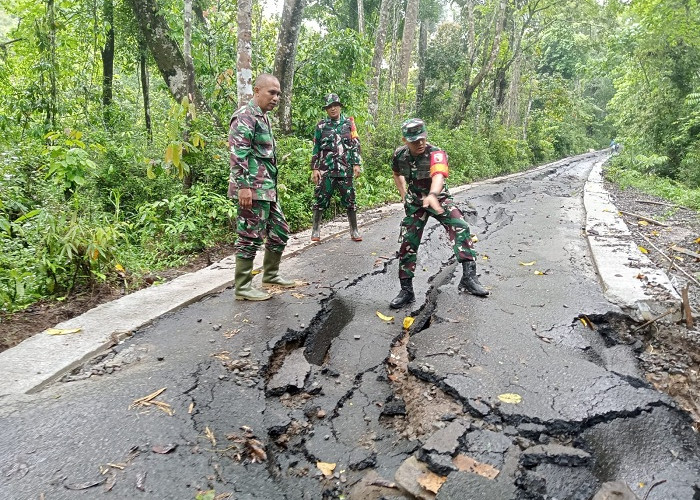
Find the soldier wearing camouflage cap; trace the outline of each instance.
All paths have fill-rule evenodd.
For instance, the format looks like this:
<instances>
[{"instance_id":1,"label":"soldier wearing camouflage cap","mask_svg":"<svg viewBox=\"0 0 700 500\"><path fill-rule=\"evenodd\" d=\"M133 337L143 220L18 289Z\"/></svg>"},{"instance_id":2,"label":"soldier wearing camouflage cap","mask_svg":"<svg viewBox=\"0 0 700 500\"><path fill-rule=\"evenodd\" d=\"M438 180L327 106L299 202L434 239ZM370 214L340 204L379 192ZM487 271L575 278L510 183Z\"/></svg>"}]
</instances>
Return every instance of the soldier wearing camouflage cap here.
<instances>
[{"instance_id":1,"label":"soldier wearing camouflage cap","mask_svg":"<svg viewBox=\"0 0 700 500\"><path fill-rule=\"evenodd\" d=\"M404 145L394 151L392 163L393 178L403 201L406 215L401 224L401 245L399 251L399 277L401 288L400 293L390 302L390 307L397 309L413 301L415 297L412 282L415 273L417 253L425 226L429 217L433 217L444 226L452 243L454 252L463 269L463 274L458 288L478 296L485 296L490 294L480 283L476 274L475 253L469 227L460 210L454 203L445 183L449 175L448 158L446 152L427 142L427 131L423 121L413 117L402 124L402 133Z\"/></svg>"},{"instance_id":2,"label":"soldier wearing camouflage cap","mask_svg":"<svg viewBox=\"0 0 700 500\"><path fill-rule=\"evenodd\" d=\"M252 286L254 258L258 250L265 244L262 279L263 286L293 287L295 283L279 275L280 261L289 236L289 229L277 197L277 178L278 170L275 141L267 113L277 106L280 94L280 85L277 78L269 74L260 74L255 81L253 99L234 113L230 121L229 135L230 161L229 196L238 201L235 279L235 299L240 300L268 300L271 295Z\"/></svg>"},{"instance_id":3,"label":"soldier wearing camouflage cap","mask_svg":"<svg viewBox=\"0 0 700 500\"><path fill-rule=\"evenodd\" d=\"M342 104L338 95L331 92L324 97L322 106L328 116L319 121L315 128L311 163L312 173L312 180L315 186L313 212L313 224L311 241L320 241L320 225L324 210L329 206L331 197L335 189L339 190L341 204L347 211L350 228L350 236L353 241L362 241L357 227L355 193L353 179L361 174L361 164L360 143L353 117L347 117L341 113Z\"/></svg>"}]
</instances>

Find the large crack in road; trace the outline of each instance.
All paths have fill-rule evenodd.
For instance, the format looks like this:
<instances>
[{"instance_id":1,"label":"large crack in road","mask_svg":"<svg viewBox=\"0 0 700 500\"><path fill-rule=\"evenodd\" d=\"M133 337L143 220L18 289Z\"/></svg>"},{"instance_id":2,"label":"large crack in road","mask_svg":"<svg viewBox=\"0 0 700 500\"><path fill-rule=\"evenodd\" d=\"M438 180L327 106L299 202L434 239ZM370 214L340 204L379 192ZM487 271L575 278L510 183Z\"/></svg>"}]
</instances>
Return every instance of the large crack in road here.
<instances>
[{"instance_id":1,"label":"large crack in road","mask_svg":"<svg viewBox=\"0 0 700 500\"><path fill-rule=\"evenodd\" d=\"M309 282L263 303L234 302L230 290L169 315L71 375L36 399L32 417L30 400L2 413L17 440L37 422L50 422L48 433L32 438L27 445L41 451L34 460L13 452L2 469L16 472L20 457L28 472L22 477L10 473L0 484L14 499L45 491L53 498L94 497L95 488L71 492L53 479L57 473L75 483L92 469L136 448L142 452L116 473L111 493L130 499L141 473L149 472L144 491L157 498L187 498L207 488L239 498L421 498L462 499L557 498L588 499L608 481L623 481L650 499L695 499L698 495L698 439L673 401L648 386L635 358L641 347L630 334L631 322L602 297L583 233L582 185L596 155L588 155L552 164L515 179L480 186L456 197L478 240L480 279L493 293L485 300L457 291L460 275L444 230L430 222L419 252L415 285L417 301L405 310L389 311L388 302L398 289L396 249L397 217L383 219L366 228L362 245L334 237L285 261L283 271ZM164 386L175 415L127 410L128 402ZM78 428L55 419L92 410L100 419L82 419ZM178 448L165 455L149 453L154 443L177 443ZM61 466L43 456L53 453L63 457ZM410 329L401 329L405 315L415 319ZM436 496L426 484L443 484ZM395 316L384 322L376 313ZM4 438L0 451L9 449Z\"/></svg>"}]
</instances>

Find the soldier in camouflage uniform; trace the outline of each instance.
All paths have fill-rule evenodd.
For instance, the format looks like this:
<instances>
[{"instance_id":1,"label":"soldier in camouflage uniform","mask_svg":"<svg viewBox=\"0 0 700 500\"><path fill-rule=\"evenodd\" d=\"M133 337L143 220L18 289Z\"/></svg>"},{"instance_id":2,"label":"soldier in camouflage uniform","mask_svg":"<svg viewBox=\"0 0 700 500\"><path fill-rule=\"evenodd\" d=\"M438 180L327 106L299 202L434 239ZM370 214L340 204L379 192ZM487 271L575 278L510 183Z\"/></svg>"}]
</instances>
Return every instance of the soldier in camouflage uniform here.
<instances>
[{"instance_id":1,"label":"soldier in camouflage uniform","mask_svg":"<svg viewBox=\"0 0 700 500\"><path fill-rule=\"evenodd\" d=\"M463 269L463 276L458 287L480 297L490 294L480 283L476 274L475 253L469 227L460 210L454 203L445 183L449 172L446 152L426 142L427 134L424 121L414 118L405 121L402 125L403 145L395 150L392 163L393 178L403 201L406 215L401 224L402 235L399 253L399 278L402 291L390 302L390 307L397 309L413 301L415 297L412 284L416 266L416 258L422 235L429 216L433 217L444 226L453 245L453 250Z\"/></svg>"},{"instance_id":2,"label":"soldier in camouflage uniform","mask_svg":"<svg viewBox=\"0 0 700 500\"><path fill-rule=\"evenodd\" d=\"M265 244L262 281L264 286L275 285L285 287L294 287L294 281L288 280L279 275L280 261L289 236L289 229L277 197L277 164L274 137L267 113L276 107L280 93L280 82L271 74L260 74L255 81L253 99L234 113L230 121L229 135L230 161L229 196L238 200L235 280L235 299L240 300L266 300L272 296L266 292L252 287L253 261L258 250Z\"/></svg>"},{"instance_id":3,"label":"soldier in camouflage uniform","mask_svg":"<svg viewBox=\"0 0 700 500\"><path fill-rule=\"evenodd\" d=\"M340 193L341 205L346 209L351 230L350 234L353 241L363 241L357 228L355 194L353 179L361 174L360 142L352 117L347 117L341 113L342 104L337 94L332 93L325 96L323 107L329 116L319 121L315 129L313 144L313 154L311 162L312 180L316 187L311 241L320 241L320 225L323 212L329 205L333 191L336 187Z\"/></svg>"}]
</instances>

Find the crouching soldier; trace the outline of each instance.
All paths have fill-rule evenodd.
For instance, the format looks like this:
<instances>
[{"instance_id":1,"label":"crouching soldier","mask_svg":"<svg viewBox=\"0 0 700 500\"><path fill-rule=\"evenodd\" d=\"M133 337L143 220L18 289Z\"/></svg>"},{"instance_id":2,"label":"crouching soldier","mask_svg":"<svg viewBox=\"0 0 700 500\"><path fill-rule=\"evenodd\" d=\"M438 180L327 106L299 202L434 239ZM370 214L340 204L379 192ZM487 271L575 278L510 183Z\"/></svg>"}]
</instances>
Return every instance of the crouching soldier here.
<instances>
[{"instance_id":1,"label":"crouching soldier","mask_svg":"<svg viewBox=\"0 0 700 500\"><path fill-rule=\"evenodd\" d=\"M476 272L475 253L469 227L460 210L454 203L444 181L449 175L447 154L443 151L427 142L427 134L424 122L416 117L405 121L402 125L403 145L395 150L392 162L393 178L403 201L406 215L401 224L402 233L401 244L399 251L399 276L401 291L390 303L391 308L398 309L411 302L415 299L412 283L415 272L417 253L425 226L429 216L433 217L445 227L453 247L454 252L463 269L463 274L458 288L478 296L486 296L490 293L480 284Z\"/></svg>"}]
</instances>

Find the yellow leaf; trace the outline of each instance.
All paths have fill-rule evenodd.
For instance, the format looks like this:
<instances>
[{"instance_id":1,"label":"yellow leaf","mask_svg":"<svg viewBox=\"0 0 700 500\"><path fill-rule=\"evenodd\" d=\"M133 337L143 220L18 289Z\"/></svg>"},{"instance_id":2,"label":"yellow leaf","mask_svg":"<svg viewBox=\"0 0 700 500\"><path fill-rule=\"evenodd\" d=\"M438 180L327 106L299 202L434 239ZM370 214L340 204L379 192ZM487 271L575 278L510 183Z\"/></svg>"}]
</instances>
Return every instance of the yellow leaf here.
<instances>
[{"instance_id":1,"label":"yellow leaf","mask_svg":"<svg viewBox=\"0 0 700 500\"><path fill-rule=\"evenodd\" d=\"M316 466L319 468L326 478L331 477L333 474L334 469L336 468L336 464L334 463L317 462Z\"/></svg>"},{"instance_id":2,"label":"yellow leaf","mask_svg":"<svg viewBox=\"0 0 700 500\"><path fill-rule=\"evenodd\" d=\"M250 273L254 276L258 274L260 274L261 270L259 269L255 269Z\"/></svg>"},{"instance_id":3,"label":"yellow leaf","mask_svg":"<svg viewBox=\"0 0 700 500\"><path fill-rule=\"evenodd\" d=\"M172 144L171 144L166 147L165 155L164 159L166 163L170 163L173 161L174 149Z\"/></svg>"},{"instance_id":4,"label":"yellow leaf","mask_svg":"<svg viewBox=\"0 0 700 500\"><path fill-rule=\"evenodd\" d=\"M125 271L124 267L120 264L116 264L115 266L115 270L120 272L124 272Z\"/></svg>"},{"instance_id":5,"label":"yellow leaf","mask_svg":"<svg viewBox=\"0 0 700 500\"><path fill-rule=\"evenodd\" d=\"M410 317L405 317L403 321L403 328L405 329L409 329L412 325L414 322L414 318L409 316Z\"/></svg>"},{"instance_id":6,"label":"yellow leaf","mask_svg":"<svg viewBox=\"0 0 700 500\"><path fill-rule=\"evenodd\" d=\"M478 237L476 235L472 235L471 240L475 243L479 241Z\"/></svg>"},{"instance_id":7,"label":"yellow leaf","mask_svg":"<svg viewBox=\"0 0 700 500\"><path fill-rule=\"evenodd\" d=\"M696 239L693 241L698 244L700 244L700 237Z\"/></svg>"},{"instance_id":8,"label":"yellow leaf","mask_svg":"<svg viewBox=\"0 0 700 500\"><path fill-rule=\"evenodd\" d=\"M81 328L63 329L50 328L45 331L49 335L64 335L68 334L77 333L81 331Z\"/></svg>"},{"instance_id":9,"label":"yellow leaf","mask_svg":"<svg viewBox=\"0 0 700 500\"><path fill-rule=\"evenodd\" d=\"M498 396L498 399L502 402L510 404L517 404L521 402L522 400L522 396L518 394L514 393L505 393Z\"/></svg>"},{"instance_id":10,"label":"yellow leaf","mask_svg":"<svg viewBox=\"0 0 700 500\"><path fill-rule=\"evenodd\" d=\"M639 250L644 254L648 254L648 250L645 248L641 246L638 246Z\"/></svg>"},{"instance_id":11,"label":"yellow leaf","mask_svg":"<svg viewBox=\"0 0 700 500\"><path fill-rule=\"evenodd\" d=\"M489 259L488 255L484 255L482 258L484 259L482 260L487 260Z\"/></svg>"},{"instance_id":12,"label":"yellow leaf","mask_svg":"<svg viewBox=\"0 0 700 500\"><path fill-rule=\"evenodd\" d=\"M381 320L389 322L390 321L394 320L394 317L392 316L387 316L378 311L376 311L376 314Z\"/></svg>"},{"instance_id":13,"label":"yellow leaf","mask_svg":"<svg viewBox=\"0 0 700 500\"><path fill-rule=\"evenodd\" d=\"M418 483L425 489L433 493L437 493L447 478L446 476L440 476L429 471L422 474L418 479Z\"/></svg>"},{"instance_id":14,"label":"yellow leaf","mask_svg":"<svg viewBox=\"0 0 700 500\"><path fill-rule=\"evenodd\" d=\"M545 275L545 273L541 271L537 270L535 270L534 273L536 275Z\"/></svg>"},{"instance_id":15,"label":"yellow leaf","mask_svg":"<svg viewBox=\"0 0 700 500\"><path fill-rule=\"evenodd\" d=\"M656 237L658 237L660 233L657 231L655 230L651 232L652 235Z\"/></svg>"},{"instance_id":16,"label":"yellow leaf","mask_svg":"<svg viewBox=\"0 0 700 500\"><path fill-rule=\"evenodd\" d=\"M643 220L638 220L638 225L641 226L647 226L650 224L647 221Z\"/></svg>"},{"instance_id":17,"label":"yellow leaf","mask_svg":"<svg viewBox=\"0 0 700 500\"><path fill-rule=\"evenodd\" d=\"M479 462L468 456L459 453L452 461L455 466L461 471L474 473L492 480L498 475L500 471L494 467L488 464Z\"/></svg>"},{"instance_id":18,"label":"yellow leaf","mask_svg":"<svg viewBox=\"0 0 700 500\"><path fill-rule=\"evenodd\" d=\"M529 262L520 262L518 263L522 266L531 266L535 264L536 262L537 261L533 261Z\"/></svg>"}]
</instances>

